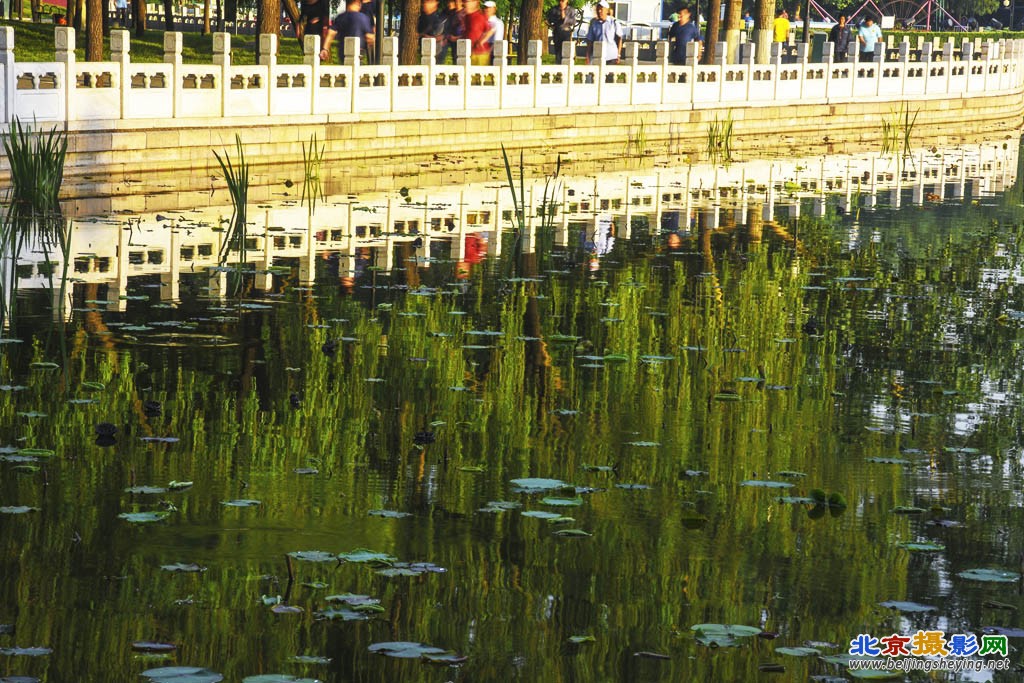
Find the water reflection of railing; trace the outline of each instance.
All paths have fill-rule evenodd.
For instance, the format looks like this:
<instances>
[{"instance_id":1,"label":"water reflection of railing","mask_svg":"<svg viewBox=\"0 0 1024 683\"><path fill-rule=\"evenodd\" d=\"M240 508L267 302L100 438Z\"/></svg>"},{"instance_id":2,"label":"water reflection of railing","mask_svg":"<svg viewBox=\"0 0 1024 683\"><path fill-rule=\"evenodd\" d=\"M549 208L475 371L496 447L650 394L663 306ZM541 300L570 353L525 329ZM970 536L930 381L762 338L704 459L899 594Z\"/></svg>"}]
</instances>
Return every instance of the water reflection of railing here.
<instances>
[{"instance_id":1,"label":"water reflection of railing","mask_svg":"<svg viewBox=\"0 0 1024 683\"><path fill-rule=\"evenodd\" d=\"M583 234L604 230L617 239L630 239L635 216L646 216L651 226L685 230L699 212L703 228L716 229L726 212L738 212L736 224L746 224L748 212L759 211L765 221L780 215L795 218L808 208L817 215L824 215L829 197L843 210L936 201L1005 190L1016 181L1018 147L1000 143L972 147L920 152L903 159L870 155L752 162L722 166L699 164L681 168L585 177L564 177L546 189L557 209L552 226L554 244L566 246ZM353 273L358 256L373 253L376 265L390 271L396 264L396 246L405 245L407 257L428 268L435 253L460 262L483 255L501 256L501 234L513 229L514 203L506 185L415 190L407 194L379 194L326 202L310 214L308 207L293 204L250 210L245 249L247 263L255 272L255 287L270 289L276 263L297 262L299 282L312 281L317 257L338 255L342 277ZM222 207L157 215L78 220L73 233L69 273L73 283L106 284L110 305L122 309L130 277L160 275L162 299L177 300L181 274L210 272L212 293L225 291L226 269L216 267L227 233L223 228L231 209ZM29 249L18 258L17 271L19 289L48 287L48 273L60 273L62 263L44 261L41 253ZM525 186L527 222L520 242L525 251L535 250L545 194L544 178ZM229 249L227 263L238 262L239 251Z\"/></svg>"}]
</instances>

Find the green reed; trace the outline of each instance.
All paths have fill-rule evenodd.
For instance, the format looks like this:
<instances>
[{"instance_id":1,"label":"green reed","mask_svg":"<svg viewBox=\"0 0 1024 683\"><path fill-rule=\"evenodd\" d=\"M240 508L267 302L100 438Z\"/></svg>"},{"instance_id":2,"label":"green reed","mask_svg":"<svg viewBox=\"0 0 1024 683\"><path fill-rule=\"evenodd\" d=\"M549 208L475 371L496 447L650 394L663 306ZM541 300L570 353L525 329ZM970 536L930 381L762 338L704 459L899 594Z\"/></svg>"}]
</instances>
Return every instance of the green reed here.
<instances>
[{"instance_id":1,"label":"green reed","mask_svg":"<svg viewBox=\"0 0 1024 683\"><path fill-rule=\"evenodd\" d=\"M220 264L223 266L229 256L232 246L237 246L239 253L239 262L243 265L246 261L246 235L248 192L250 180L250 168L245 159L244 149L239 135L235 134L237 158L234 162L226 149L223 157L214 150L214 154L222 169L232 203L232 215L228 229L228 234L220 249Z\"/></svg>"}]
</instances>

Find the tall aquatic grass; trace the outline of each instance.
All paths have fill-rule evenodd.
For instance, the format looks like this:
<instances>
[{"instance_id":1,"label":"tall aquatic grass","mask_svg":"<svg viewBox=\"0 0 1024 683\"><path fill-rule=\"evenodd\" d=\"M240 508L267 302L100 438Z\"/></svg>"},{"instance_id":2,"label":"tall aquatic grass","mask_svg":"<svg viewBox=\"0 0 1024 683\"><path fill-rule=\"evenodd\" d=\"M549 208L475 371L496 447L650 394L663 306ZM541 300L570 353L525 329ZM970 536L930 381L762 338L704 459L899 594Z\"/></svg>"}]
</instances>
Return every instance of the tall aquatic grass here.
<instances>
[{"instance_id":1,"label":"tall aquatic grass","mask_svg":"<svg viewBox=\"0 0 1024 683\"><path fill-rule=\"evenodd\" d=\"M232 246L237 246L239 253L239 262L243 265L246 261L246 235L248 192L250 181L250 168L245 159L244 149L239 135L235 134L237 159L233 160L226 149L222 158L214 149L213 153L222 169L232 203L232 215L228 228L228 233L221 247L219 255L220 266L223 266L229 257Z\"/></svg>"},{"instance_id":2,"label":"tall aquatic grass","mask_svg":"<svg viewBox=\"0 0 1024 683\"><path fill-rule=\"evenodd\" d=\"M320 174L325 149L325 145L317 146L317 137L315 133L311 136L308 150L305 143L303 143L303 157L304 175L302 192L300 204L304 203L308 200L309 214L312 215L315 210L317 201L326 199Z\"/></svg>"},{"instance_id":3,"label":"tall aquatic grass","mask_svg":"<svg viewBox=\"0 0 1024 683\"><path fill-rule=\"evenodd\" d=\"M716 113L714 121L708 123L706 139L706 151L709 161L727 163L732 161L733 123L730 111L724 120L720 121Z\"/></svg>"},{"instance_id":4,"label":"tall aquatic grass","mask_svg":"<svg viewBox=\"0 0 1024 683\"><path fill-rule=\"evenodd\" d=\"M2 141L10 168L11 184L5 202L5 213L0 226L0 260L7 263L5 277L0 284L0 328L14 321L17 290L17 260L26 246L41 251L45 260L51 294L55 292L54 271L50 266L52 256L60 253L62 264L60 276L58 314L62 320L70 249L70 225L64 218L59 199L67 151L67 135L55 127L48 132L33 130L15 117Z\"/></svg>"},{"instance_id":5,"label":"tall aquatic grass","mask_svg":"<svg viewBox=\"0 0 1024 683\"><path fill-rule=\"evenodd\" d=\"M920 109L912 111L908 103L902 102L898 110L892 110L889 116L882 120L882 154L899 154L904 157L911 156L912 143L912 136Z\"/></svg>"}]
</instances>

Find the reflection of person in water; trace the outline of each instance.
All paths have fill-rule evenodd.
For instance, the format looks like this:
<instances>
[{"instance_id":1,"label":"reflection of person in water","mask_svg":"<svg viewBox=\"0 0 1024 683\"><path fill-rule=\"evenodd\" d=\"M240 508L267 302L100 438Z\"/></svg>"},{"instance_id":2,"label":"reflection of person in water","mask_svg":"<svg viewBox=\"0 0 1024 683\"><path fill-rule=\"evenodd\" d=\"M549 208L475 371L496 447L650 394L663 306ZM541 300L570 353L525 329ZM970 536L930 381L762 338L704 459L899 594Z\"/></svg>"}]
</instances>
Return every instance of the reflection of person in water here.
<instances>
[{"instance_id":1,"label":"reflection of person in water","mask_svg":"<svg viewBox=\"0 0 1024 683\"><path fill-rule=\"evenodd\" d=\"M345 275L339 278L343 291L347 293L353 293L355 286L355 282L357 278L364 274L372 263L372 252L370 247L360 247L355 250L353 256L352 269Z\"/></svg>"},{"instance_id":2,"label":"reflection of person in water","mask_svg":"<svg viewBox=\"0 0 1024 683\"><path fill-rule=\"evenodd\" d=\"M465 236L465 254L464 259L456 264L456 275L457 279L467 279L471 273L473 265L480 262L485 258L487 251L487 242L484 233L470 233Z\"/></svg>"}]
</instances>

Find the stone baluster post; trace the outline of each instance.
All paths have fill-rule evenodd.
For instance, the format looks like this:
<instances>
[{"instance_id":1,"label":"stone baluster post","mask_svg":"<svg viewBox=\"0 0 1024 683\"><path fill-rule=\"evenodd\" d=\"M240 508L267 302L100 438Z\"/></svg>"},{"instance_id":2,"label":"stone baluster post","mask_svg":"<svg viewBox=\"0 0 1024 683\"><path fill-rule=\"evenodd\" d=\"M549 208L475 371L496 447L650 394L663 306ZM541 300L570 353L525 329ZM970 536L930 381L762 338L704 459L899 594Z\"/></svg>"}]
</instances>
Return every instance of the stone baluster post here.
<instances>
[{"instance_id":1,"label":"stone baluster post","mask_svg":"<svg viewBox=\"0 0 1024 683\"><path fill-rule=\"evenodd\" d=\"M0 111L0 122L6 123L13 119L16 88L16 81L14 47L14 28L10 26L2 26L0 30L0 63L3 67L4 78L2 111Z\"/></svg>"},{"instance_id":2,"label":"stone baluster post","mask_svg":"<svg viewBox=\"0 0 1024 683\"><path fill-rule=\"evenodd\" d=\"M465 39L456 40L456 56L455 63L461 66L468 67L470 63L472 45L470 40Z\"/></svg>"},{"instance_id":3,"label":"stone baluster post","mask_svg":"<svg viewBox=\"0 0 1024 683\"><path fill-rule=\"evenodd\" d=\"M670 65L669 66L670 46L667 40L659 40L655 45L655 66L658 70L658 76L661 82L659 101L665 103L665 91Z\"/></svg>"},{"instance_id":4,"label":"stone baluster post","mask_svg":"<svg viewBox=\"0 0 1024 683\"><path fill-rule=\"evenodd\" d=\"M275 102L277 98L277 83L275 75L278 58L278 36L273 34L260 34L259 39L260 48L259 65L267 67L264 76L267 95L267 112L272 115L275 111ZM226 103L230 85L225 79L224 83L225 99L225 112L227 112Z\"/></svg>"},{"instance_id":5,"label":"stone baluster post","mask_svg":"<svg viewBox=\"0 0 1024 683\"><path fill-rule=\"evenodd\" d=\"M74 94L76 87L76 38L74 28L57 26L54 34L55 42L55 61L65 65L65 71L64 82L57 85L64 89L65 111L65 121L75 120L75 101Z\"/></svg>"},{"instance_id":6,"label":"stone baluster post","mask_svg":"<svg viewBox=\"0 0 1024 683\"><path fill-rule=\"evenodd\" d=\"M399 46L397 37L390 36L380 38L382 50L381 66L396 67L399 65Z\"/></svg>"},{"instance_id":7,"label":"stone baluster post","mask_svg":"<svg viewBox=\"0 0 1024 683\"><path fill-rule=\"evenodd\" d=\"M431 37L421 38L420 45L420 66L435 67L437 51L437 42L435 38Z\"/></svg>"},{"instance_id":8,"label":"stone baluster post","mask_svg":"<svg viewBox=\"0 0 1024 683\"><path fill-rule=\"evenodd\" d=\"M575 65L576 45L576 41L569 40L562 43L562 52L561 56L562 60L562 64L569 66L571 72L571 67Z\"/></svg>"},{"instance_id":9,"label":"stone baluster post","mask_svg":"<svg viewBox=\"0 0 1024 683\"><path fill-rule=\"evenodd\" d=\"M770 59L769 64L779 66L782 64L784 53L784 44L775 42L772 42L770 48Z\"/></svg>"},{"instance_id":10,"label":"stone baluster post","mask_svg":"<svg viewBox=\"0 0 1024 683\"><path fill-rule=\"evenodd\" d=\"M605 61L606 44L602 41L597 41L592 45L591 60L591 65L595 64L603 68L606 60Z\"/></svg>"},{"instance_id":11,"label":"stone baluster post","mask_svg":"<svg viewBox=\"0 0 1024 683\"><path fill-rule=\"evenodd\" d=\"M231 34L224 32L213 33L213 54L212 63L221 67L221 73L219 81L221 92L220 114L211 112L215 116L231 116L227 99L230 91L231 69Z\"/></svg>"},{"instance_id":12,"label":"stone baluster post","mask_svg":"<svg viewBox=\"0 0 1024 683\"><path fill-rule=\"evenodd\" d=\"M539 40L530 40L527 44L527 64L530 65L538 66L542 64L543 47L543 41Z\"/></svg>"},{"instance_id":13,"label":"stone baluster post","mask_svg":"<svg viewBox=\"0 0 1024 683\"><path fill-rule=\"evenodd\" d=\"M503 68L508 65L510 53L509 48L509 43L505 40L495 41L492 48L492 64Z\"/></svg>"},{"instance_id":14,"label":"stone baluster post","mask_svg":"<svg viewBox=\"0 0 1024 683\"><path fill-rule=\"evenodd\" d=\"M357 37L337 38L344 41L344 66L348 66L358 68L361 64L361 40Z\"/></svg>"},{"instance_id":15,"label":"stone baluster post","mask_svg":"<svg viewBox=\"0 0 1024 683\"><path fill-rule=\"evenodd\" d=\"M639 63L639 45L634 41L630 41L625 44L623 65L634 67Z\"/></svg>"},{"instance_id":16,"label":"stone baluster post","mask_svg":"<svg viewBox=\"0 0 1024 683\"><path fill-rule=\"evenodd\" d=\"M311 91L310 112L316 114L319 108L320 92L320 68L321 64L319 55L320 51L320 36L316 34L306 34L303 39L303 63L311 67Z\"/></svg>"},{"instance_id":17,"label":"stone baluster post","mask_svg":"<svg viewBox=\"0 0 1024 683\"><path fill-rule=\"evenodd\" d=\"M686 55L685 62L687 66L696 67L698 60L698 43L692 41L686 44Z\"/></svg>"},{"instance_id":18,"label":"stone baluster post","mask_svg":"<svg viewBox=\"0 0 1024 683\"><path fill-rule=\"evenodd\" d=\"M130 32L126 30L111 30L109 40L111 60L118 63L120 72L119 86L120 102L120 113L119 118L124 119L129 111L128 97L132 89L132 81L130 53Z\"/></svg>"},{"instance_id":19,"label":"stone baluster post","mask_svg":"<svg viewBox=\"0 0 1024 683\"><path fill-rule=\"evenodd\" d=\"M170 84L172 91L174 117L179 116L182 110L181 98L182 86L182 55L183 41L182 34L178 32L166 32L164 36L163 49L164 47L163 63L171 65L171 73Z\"/></svg>"},{"instance_id":20,"label":"stone baluster post","mask_svg":"<svg viewBox=\"0 0 1024 683\"><path fill-rule=\"evenodd\" d=\"M974 76L972 72L974 68L974 46L972 41L965 39L961 45L961 61L962 61L966 78L965 91L969 92L973 90L978 90L973 86Z\"/></svg>"}]
</instances>

